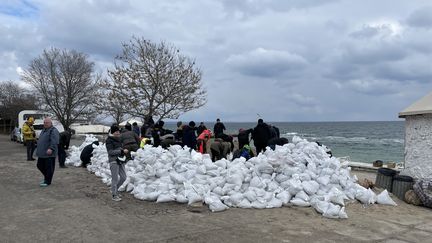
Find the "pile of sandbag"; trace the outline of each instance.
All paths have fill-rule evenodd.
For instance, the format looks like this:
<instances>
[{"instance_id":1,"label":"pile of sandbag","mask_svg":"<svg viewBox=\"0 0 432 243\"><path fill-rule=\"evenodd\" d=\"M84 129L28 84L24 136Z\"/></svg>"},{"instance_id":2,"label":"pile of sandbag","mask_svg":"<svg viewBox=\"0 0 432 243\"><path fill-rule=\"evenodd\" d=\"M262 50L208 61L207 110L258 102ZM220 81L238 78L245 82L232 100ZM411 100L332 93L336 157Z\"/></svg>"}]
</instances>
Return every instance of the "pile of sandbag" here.
<instances>
[{"instance_id":1,"label":"pile of sandbag","mask_svg":"<svg viewBox=\"0 0 432 243\"><path fill-rule=\"evenodd\" d=\"M201 154L176 145L170 147L166 150L160 147L156 148L148 145L133 154L134 159L126 164L127 179L120 189L130 192L138 199L160 202L174 201L184 203L206 202L212 212L223 211L229 207L252 208L273 208L285 205L291 205L314 208L325 217L334 218L348 218L345 209L345 201L357 199L363 203L369 204L377 202L377 197L374 192L357 184L357 178L350 175L350 168L347 162L342 163L335 157L330 158L322 146L294 136L293 142L282 146L276 146L275 150L268 150L247 161L243 158L230 161L224 159L212 162L208 154ZM101 178L108 185L112 182L105 145L95 146L91 163L87 168ZM382 196L384 203L391 199L387 194ZM74 157L69 161L75 161Z\"/></svg>"}]
</instances>

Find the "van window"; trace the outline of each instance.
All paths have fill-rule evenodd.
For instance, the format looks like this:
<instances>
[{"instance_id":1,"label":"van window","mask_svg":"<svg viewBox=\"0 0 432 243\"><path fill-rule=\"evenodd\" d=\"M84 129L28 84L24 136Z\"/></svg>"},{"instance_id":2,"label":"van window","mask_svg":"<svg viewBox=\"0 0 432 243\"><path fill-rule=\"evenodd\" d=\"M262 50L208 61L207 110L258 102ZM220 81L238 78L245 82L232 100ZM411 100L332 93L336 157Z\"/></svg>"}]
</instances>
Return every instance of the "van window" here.
<instances>
[{"instance_id":1,"label":"van window","mask_svg":"<svg viewBox=\"0 0 432 243\"><path fill-rule=\"evenodd\" d=\"M37 130L42 130L44 126L43 124L38 124L40 125L33 125L34 129Z\"/></svg>"},{"instance_id":2,"label":"van window","mask_svg":"<svg viewBox=\"0 0 432 243\"><path fill-rule=\"evenodd\" d=\"M24 119L25 120L26 120L30 117L32 117L36 120L43 120L46 116L47 118L48 114L25 114L23 115Z\"/></svg>"}]
</instances>

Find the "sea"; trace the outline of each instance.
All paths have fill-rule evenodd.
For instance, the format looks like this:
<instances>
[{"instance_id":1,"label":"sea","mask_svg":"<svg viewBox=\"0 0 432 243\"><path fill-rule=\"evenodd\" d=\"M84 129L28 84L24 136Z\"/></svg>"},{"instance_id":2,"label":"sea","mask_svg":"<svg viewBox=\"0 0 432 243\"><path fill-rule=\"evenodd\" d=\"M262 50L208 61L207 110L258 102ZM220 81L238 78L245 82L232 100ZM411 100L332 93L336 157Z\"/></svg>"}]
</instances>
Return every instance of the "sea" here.
<instances>
[{"instance_id":1,"label":"sea","mask_svg":"<svg viewBox=\"0 0 432 243\"><path fill-rule=\"evenodd\" d=\"M273 122L269 123L279 128L281 136L286 137L291 141L294 136L298 136L311 141L317 141L331 149L334 156L339 157L343 157L351 161L360 162L371 163L376 160L381 160L385 162L395 162L399 163L404 161L404 121L362 121L360 122ZM237 134L240 128L248 129L256 126L256 122L224 122L227 134ZM176 123L168 122L164 127L175 131ZM213 130L214 123L208 122L204 122L207 128Z\"/></svg>"}]
</instances>

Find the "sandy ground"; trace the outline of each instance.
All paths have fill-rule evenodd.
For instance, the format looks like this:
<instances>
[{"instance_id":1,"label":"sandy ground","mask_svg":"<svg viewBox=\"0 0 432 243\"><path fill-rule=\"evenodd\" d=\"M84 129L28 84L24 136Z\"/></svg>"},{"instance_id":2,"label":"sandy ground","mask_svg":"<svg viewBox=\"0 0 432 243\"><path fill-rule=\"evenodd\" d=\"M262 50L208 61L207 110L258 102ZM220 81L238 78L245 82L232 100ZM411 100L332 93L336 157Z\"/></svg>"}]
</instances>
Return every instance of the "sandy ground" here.
<instances>
[{"instance_id":1,"label":"sandy ground","mask_svg":"<svg viewBox=\"0 0 432 243\"><path fill-rule=\"evenodd\" d=\"M432 230L432 210L413 206L396 199L397 207L378 205L366 207L356 202L348 203L346 210L350 219L343 220L325 219L311 208L287 207L275 209L232 209L219 213L210 213L206 206L195 212L183 204L171 203L160 204L137 200L129 194L123 194L123 202L112 202L109 190L96 176L81 168L56 169L53 184L46 188L41 188L37 185L42 178L34 163L25 161L25 147L9 141L7 136L0 135L0 216L0 242L168 242L343 242L431 242ZM358 178L374 178L374 173L360 172Z\"/></svg>"}]
</instances>

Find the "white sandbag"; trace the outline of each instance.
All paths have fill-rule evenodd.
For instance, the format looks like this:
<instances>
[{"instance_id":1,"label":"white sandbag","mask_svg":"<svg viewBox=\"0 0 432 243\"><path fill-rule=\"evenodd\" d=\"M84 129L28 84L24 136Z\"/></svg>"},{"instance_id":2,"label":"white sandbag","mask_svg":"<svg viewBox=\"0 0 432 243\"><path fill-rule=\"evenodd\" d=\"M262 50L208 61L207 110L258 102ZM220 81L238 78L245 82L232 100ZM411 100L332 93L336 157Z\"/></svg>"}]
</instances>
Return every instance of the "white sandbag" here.
<instances>
[{"instance_id":1,"label":"white sandbag","mask_svg":"<svg viewBox=\"0 0 432 243\"><path fill-rule=\"evenodd\" d=\"M277 198L272 198L268 203L266 207L267 208L277 208L282 207L283 204L281 200Z\"/></svg>"},{"instance_id":2,"label":"white sandbag","mask_svg":"<svg viewBox=\"0 0 432 243\"><path fill-rule=\"evenodd\" d=\"M188 193L186 197L188 198L188 204L190 205L194 203L203 201L203 197L194 192Z\"/></svg>"},{"instance_id":3,"label":"white sandbag","mask_svg":"<svg viewBox=\"0 0 432 243\"><path fill-rule=\"evenodd\" d=\"M344 201L344 200L348 199L343 192L339 190L335 187L333 187L329 192L329 196L330 202L337 204L341 206L345 206Z\"/></svg>"},{"instance_id":4,"label":"white sandbag","mask_svg":"<svg viewBox=\"0 0 432 243\"><path fill-rule=\"evenodd\" d=\"M293 205L303 207L307 207L311 206L310 203L303 200L299 198L295 198L290 201Z\"/></svg>"},{"instance_id":5,"label":"white sandbag","mask_svg":"<svg viewBox=\"0 0 432 243\"><path fill-rule=\"evenodd\" d=\"M375 203L376 199L376 195L375 194L372 190L368 189L366 189L363 187L359 186L357 190L355 198L364 204L371 204Z\"/></svg>"},{"instance_id":6,"label":"white sandbag","mask_svg":"<svg viewBox=\"0 0 432 243\"><path fill-rule=\"evenodd\" d=\"M334 205L336 204L329 203L327 210L323 213L323 216L329 218L339 218L339 214L341 210L341 207L338 205Z\"/></svg>"},{"instance_id":7,"label":"white sandbag","mask_svg":"<svg viewBox=\"0 0 432 243\"><path fill-rule=\"evenodd\" d=\"M343 219L347 219L348 217L347 213L345 211L345 207L342 207L339 213L339 218Z\"/></svg>"},{"instance_id":8,"label":"white sandbag","mask_svg":"<svg viewBox=\"0 0 432 243\"><path fill-rule=\"evenodd\" d=\"M276 198L280 199L283 205L287 205L291 199L291 195L290 193L286 191L283 191L279 193L276 196Z\"/></svg>"},{"instance_id":9,"label":"white sandbag","mask_svg":"<svg viewBox=\"0 0 432 243\"><path fill-rule=\"evenodd\" d=\"M318 200L317 202L313 203L311 203L312 207L318 212L322 214L326 212L328 208L330 203L326 201L322 201Z\"/></svg>"},{"instance_id":10,"label":"white sandbag","mask_svg":"<svg viewBox=\"0 0 432 243\"><path fill-rule=\"evenodd\" d=\"M397 205L392 199L389 195L388 191L386 189L383 191L378 195L377 194L376 201L379 205L380 204L388 205L397 206Z\"/></svg>"},{"instance_id":11,"label":"white sandbag","mask_svg":"<svg viewBox=\"0 0 432 243\"><path fill-rule=\"evenodd\" d=\"M252 208L252 203L251 205L250 201L245 198L237 205L239 208Z\"/></svg>"},{"instance_id":12,"label":"white sandbag","mask_svg":"<svg viewBox=\"0 0 432 243\"><path fill-rule=\"evenodd\" d=\"M304 201L309 202L310 198L304 191L301 191L297 193L295 197L296 199L300 199Z\"/></svg>"},{"instance_id":13,"label":"white sandbag","mask_svg":"<svg viewBox=\"0 0 432 243\"><path fill-rule=\"evenodd\" d=\"M160 194L157 199L156 201L157 203L161 203L175 201L175 196L168 194L167 194L163 193L165 194Z\"/></svg>"},{"instance_id":14,"label":"white sandbag","mask_svg":"<svg viewBox=\"0 0 432 243\"><path fill-rule=\"evenodd\" d=\"M302 184L303 189L308 195L312 195L316 193L317 192L319 188L319 184L315 181L303 181Z\"/></svg>"}]
</instances>

